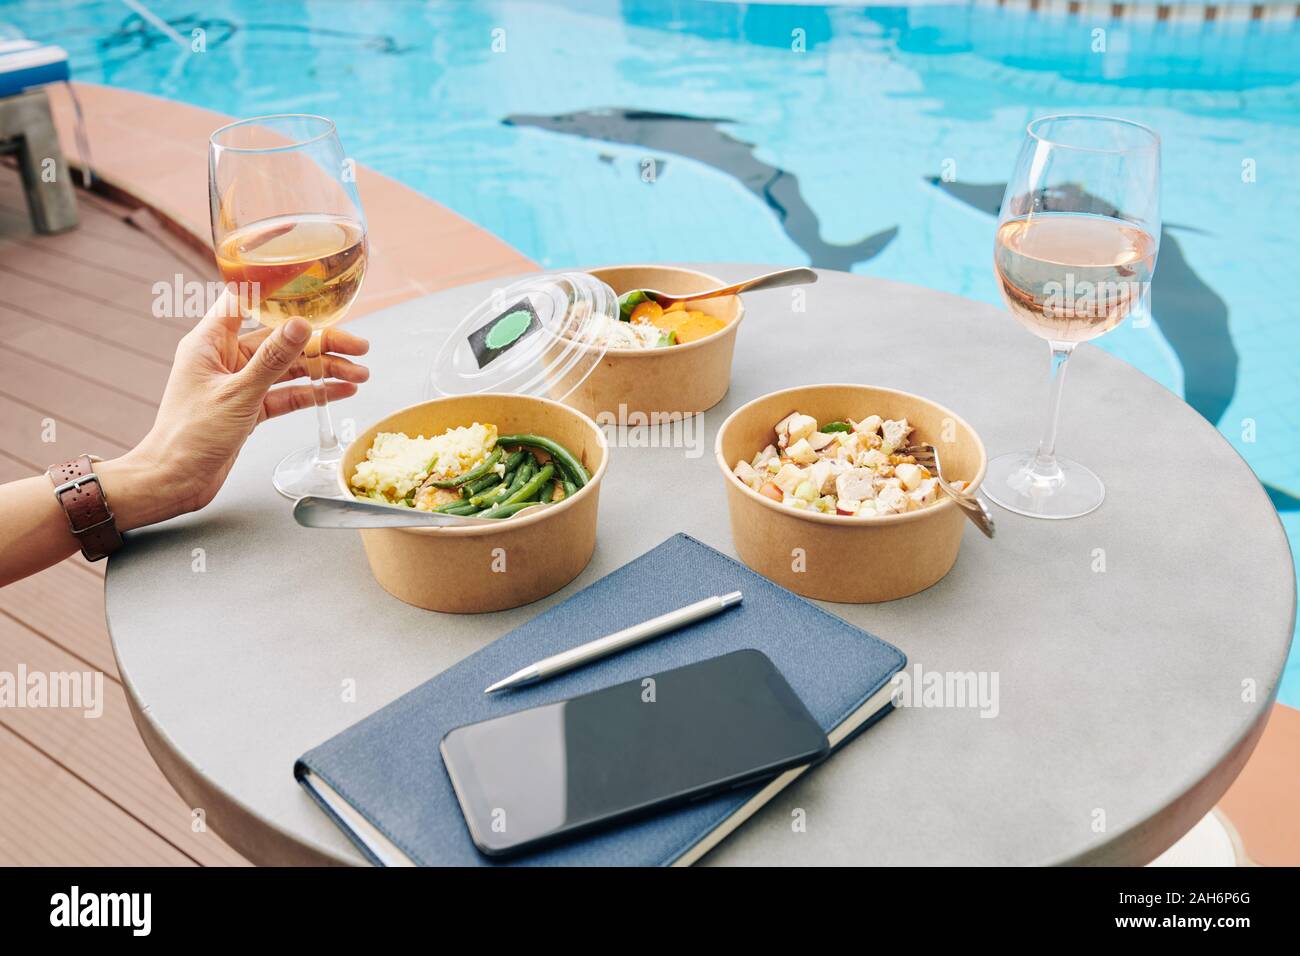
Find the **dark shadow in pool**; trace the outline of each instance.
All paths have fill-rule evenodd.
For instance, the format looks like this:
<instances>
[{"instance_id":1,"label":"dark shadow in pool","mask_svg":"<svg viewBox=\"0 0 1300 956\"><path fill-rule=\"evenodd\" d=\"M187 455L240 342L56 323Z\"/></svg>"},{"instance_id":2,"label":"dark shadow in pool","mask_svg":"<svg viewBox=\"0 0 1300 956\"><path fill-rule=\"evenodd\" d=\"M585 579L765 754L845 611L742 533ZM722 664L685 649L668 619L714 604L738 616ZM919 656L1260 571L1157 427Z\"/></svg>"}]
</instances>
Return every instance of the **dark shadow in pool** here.
<instances>
[{"instance_id":1,"label":"dark shadow in pool","mask_svg":"<svg viewBox=\"0 0 1300 956\"><path fill-rule=\"evenodd\" d=\"M895 226L846 246L822 241L818 218L803 196L795 174L762 162L754 153L754 144L739 140L719 128L730 120L615 108L589 110L551 116L523 114L510 115L502 121L504 125L525 126L594 140L631 145L691 158L731 175L776 213L784 231L809 257L811 266L848 271L856 264L877 256L898 234Z\"/></svg>"}]
</instances>

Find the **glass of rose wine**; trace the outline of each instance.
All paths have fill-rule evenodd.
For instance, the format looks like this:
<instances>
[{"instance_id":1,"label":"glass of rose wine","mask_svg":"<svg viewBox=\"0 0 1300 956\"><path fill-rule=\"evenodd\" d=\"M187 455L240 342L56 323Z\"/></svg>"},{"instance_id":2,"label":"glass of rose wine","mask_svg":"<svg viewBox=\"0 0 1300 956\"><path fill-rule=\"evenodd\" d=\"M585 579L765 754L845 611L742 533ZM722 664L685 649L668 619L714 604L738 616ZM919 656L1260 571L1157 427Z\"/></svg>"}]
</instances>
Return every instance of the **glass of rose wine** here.
<instances>
[{"instance_id":1,"label":"glass of rose wine","mask_svg":"<svg viewBox=\"0 0 1300 956\"><path fill-rule=\"evenodd\" d=\"M324 330L344 317L359 292L367 268L368 248L365 223L350 160L346 157L332 121L318 115L288 114L244 119L221 128L211 135L209 150L210 213L217 264L224 281L238 296L242 313L272 328L299 316L309 322L314 331L305 351L318 420L318 443L289 454L276 467L273 478L276 489L289 498L338 494L336 470L342 451L329 414L322 356Z\"/></svg>"},{"instance_id":2,"label":"glass of rose wine","mask_svg":"<svg viewBox=\"0 0 1300 956\"><path fill-rule=\"evenodd\" d=\"M1033 452L1002 455L990 461L982 489L998 505L1031 517L1068 518L1085 515L1101 505L1105 492L1101 479L1085 466L1055 454L1060 401L1066 365L1075 347L1114 328L1129 315L1146 315L1150 282L1155 267L1161 226L1159 206L1160 169L1159 138L1150 128L1125 120L1089 115L1058 115L1030 122L1002 203L994 247L994 267L1004 301L1014 317L1031 332L1050 343L1051 379L1047 422L1040 442Z\"/></svg>"}]
</instances>

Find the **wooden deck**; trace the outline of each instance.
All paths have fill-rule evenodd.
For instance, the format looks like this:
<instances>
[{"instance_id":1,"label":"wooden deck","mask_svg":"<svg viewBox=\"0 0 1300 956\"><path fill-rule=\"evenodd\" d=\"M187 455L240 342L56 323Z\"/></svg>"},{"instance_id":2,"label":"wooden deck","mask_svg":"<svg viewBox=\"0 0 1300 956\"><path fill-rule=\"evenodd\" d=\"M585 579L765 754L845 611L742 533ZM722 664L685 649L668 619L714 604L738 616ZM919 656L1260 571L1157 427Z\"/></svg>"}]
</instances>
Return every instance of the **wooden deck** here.
<instances>
[{"instance_id":1,"label":"wooden deck","mask_svg":"<svg viewBox=\"0 0 1300 956\"><path fill-rule=\"evenodd\" d=\"M0 165L0 393L0 482L40 472L49 464L89 450L107 456L126 450L148 431L185 323L151 317L152 284L180 273L187 279L212 279L208 265L175 241L150 235L147 214L79 193L80 228L58 236L33 235L16 170ZM101 717L89 720L78 710L0 708L0 864L71 865L241 865L247 862L210 830L196 832L192 813L156 767L134 727L113 658L103 614L103 564L89 565L78 557L0 591L0 671L103 671L105 703Z\"/></svg>"}]
</instances>

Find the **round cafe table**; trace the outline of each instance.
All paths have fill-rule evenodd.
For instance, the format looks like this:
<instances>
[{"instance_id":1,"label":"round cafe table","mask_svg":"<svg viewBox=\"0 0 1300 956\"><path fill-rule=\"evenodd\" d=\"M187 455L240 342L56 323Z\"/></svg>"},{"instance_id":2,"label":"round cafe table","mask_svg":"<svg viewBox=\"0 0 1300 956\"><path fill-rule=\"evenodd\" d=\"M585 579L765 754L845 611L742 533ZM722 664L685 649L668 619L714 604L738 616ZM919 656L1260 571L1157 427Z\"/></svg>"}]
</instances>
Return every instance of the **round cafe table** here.
<instances>
[{"instance_id":1,"label":"round cafe table","mask_svg":"<svg viewBox=\"0 0 1300 956\"><path fill-rule=\"evenodd\" d=\"M1143 864L1168 847L1212 807L1239 772L1262 731L1291 642L1296 592L1290 554L1277 514L1251 471L1213 427L1161 385L1095 347L1083 345L1073 360L1062 412L1061 451L1092 467L1107 484L1106 502L1093 514L1071 521L1033 520L993 507L999 534L990 542L969 526L954 570L932 589L878 606L826 604L827 609L901 647L914 674L982 674L997 680L996 707L903 707L788 788L704 859L720 864ZM683 447L615 448L601 494L596 555L576 581L548 599L507 612L469 616L442 615L402 604L373 582L356 532L301 529L270 482L274 463L313 436L313 420L303 413L264 424L253 434L216 502L201 512L137 533L109 565L105 603L116 655L138 726L154 757L184 798L234 847L258 863L364 862L362 857L292 778L294 758L680 530L734 555L713 442L720 423L736 406L775 389L822 382L863 382L918 392L954 409L977 429L991 455L1032 445L1044 418L1048 349L999 309L928 289L824 271L798 312L788 289L749 295L728 395L683 435ZM332 410L345 435L422 397L424 377L445 334L501 280L441 292L358 319L351 328L371 339L371 382ZM698 265L729 280L761 273L770 266ZM790 826L794 808L807 812L802 833Z\"/></svg>"}]
</instances>

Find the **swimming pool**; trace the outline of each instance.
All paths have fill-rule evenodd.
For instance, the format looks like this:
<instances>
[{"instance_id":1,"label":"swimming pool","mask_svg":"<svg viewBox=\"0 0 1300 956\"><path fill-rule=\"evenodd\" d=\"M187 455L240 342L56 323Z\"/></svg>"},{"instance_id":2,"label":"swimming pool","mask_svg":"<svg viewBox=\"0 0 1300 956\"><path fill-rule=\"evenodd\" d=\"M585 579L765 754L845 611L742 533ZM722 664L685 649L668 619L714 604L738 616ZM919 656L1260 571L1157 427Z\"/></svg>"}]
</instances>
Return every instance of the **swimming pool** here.
<instances>
[{"instance_id":1,"label":"swimming pool","mask_svg":"<svg viewBox=\"0 0 1300 956\"><path fill-rule=\"evenodd\" d=\"M307 111L332 115L354 157L453 208L548 267L644 260L727 260L815 264L917 283L997 303L990 266L993 216L1024 125L1033 115L1072 110L1121 114L1153 126L1163 135L1165 223L1150 327L1126 324L1097 343L1183 395L1221 430L1267 484L1293 542L1300 542L1300 308L1290 291L1300 202L1291 167L1300 150L1300 27L1295 19L1198 23L1037 14L990 6L861 7L704 2L430 3L347 0L156 0L147 6L171 24L184 46L147 24L122 3L24 0L0 8L0 20L69 48L76 78L167 96L231 114ZM1279 699L1300 707L1300 652L1293 649Z\"/></svg>"}]
</instances>

